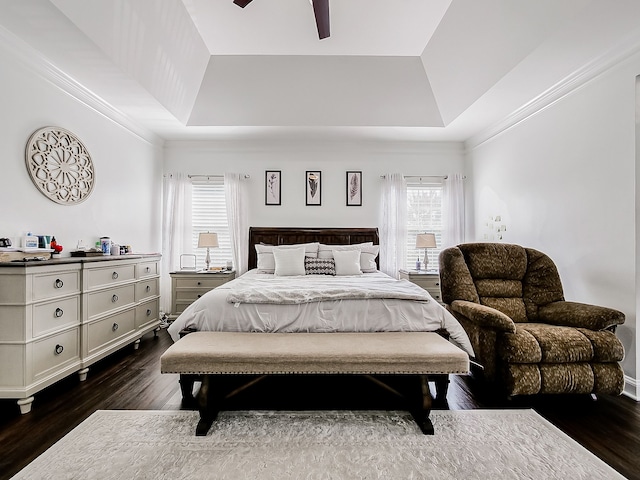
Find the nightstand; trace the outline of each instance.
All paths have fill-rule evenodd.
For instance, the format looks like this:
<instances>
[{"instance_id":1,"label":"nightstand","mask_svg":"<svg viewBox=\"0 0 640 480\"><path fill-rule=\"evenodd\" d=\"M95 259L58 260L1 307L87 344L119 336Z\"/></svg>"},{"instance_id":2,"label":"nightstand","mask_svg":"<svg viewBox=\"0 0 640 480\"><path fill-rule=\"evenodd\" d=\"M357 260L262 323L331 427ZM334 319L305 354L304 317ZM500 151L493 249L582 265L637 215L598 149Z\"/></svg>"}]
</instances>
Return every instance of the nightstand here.
<instances>
[{"instance_id":1,"label":"nightstand","mask_svg":"<svg viewBox=\"0 0 640 480\"><path fill-rule=\"evenodd\" d=\"M442 303L439 272L437 271L422 271L399 269L399 275L401 279L406 279L418 285L427 291L434 299L440 303Z\"/></svg>"},{"instance_id":2,"label":"nightstand","mask_svg":"<svg viewBox=\"0 0 640 480\"><path fill-rule=\"evenodd\" d=\"M221 285L234 279L236 275L235 271L215 272L175 271L170 273L171 281L171 311L170 318L174 319L179 315L193 302L209 291Z\"/></svg>"}]
</instances>

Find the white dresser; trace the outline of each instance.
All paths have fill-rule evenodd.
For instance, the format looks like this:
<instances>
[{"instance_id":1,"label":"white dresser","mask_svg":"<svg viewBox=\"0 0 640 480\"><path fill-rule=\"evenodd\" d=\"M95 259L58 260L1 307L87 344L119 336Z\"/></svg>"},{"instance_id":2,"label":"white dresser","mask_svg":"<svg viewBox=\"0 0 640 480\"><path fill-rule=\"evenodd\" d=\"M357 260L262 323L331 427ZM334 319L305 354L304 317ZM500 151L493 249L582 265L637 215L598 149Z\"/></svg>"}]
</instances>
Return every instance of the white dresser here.
<instances>
[{"instance_id":1,"label":"white dresser","mask_svg":"<svg viewBox=\"0 0 640 480\"><path fill-rule=\"evenodd\" d=\"M118 256L111 258L107 257L75 259L68 258L35 263L0 264L0 398L16 398L23 414L30 411L33 394L72 373L79 372L81 380L85 380L89 365L130 343L138 344L142 335L159 327L159 256Z\"/></svg>"}]
</instances>

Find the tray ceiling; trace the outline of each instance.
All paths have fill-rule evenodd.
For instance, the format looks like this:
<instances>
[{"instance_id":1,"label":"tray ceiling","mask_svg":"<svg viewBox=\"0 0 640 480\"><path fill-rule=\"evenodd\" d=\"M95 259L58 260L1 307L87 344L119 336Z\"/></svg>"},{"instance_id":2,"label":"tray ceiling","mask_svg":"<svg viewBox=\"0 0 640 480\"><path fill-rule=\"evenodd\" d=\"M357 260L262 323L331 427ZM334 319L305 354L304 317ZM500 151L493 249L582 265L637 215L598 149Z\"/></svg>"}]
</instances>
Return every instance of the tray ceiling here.
<instances>
[{"instance_id":1,"label":"tray ceiling","mask_svg":"<svg viewBox=\"0 0 640 480\"><path fill-rule=\"evenodd\" d=\"M25 44L34 53L124 115L165 139L220 138L253 132L341 132L414 139L462 141L506 117L595 60L640 38L636 19L640 13L640 2L624 1L613 3L587 0L331 0L331 37L319 41L309 0L255 0L243 9L226 0L5 0L0 2L0 37Z\"/></svg>"}]
</instances>

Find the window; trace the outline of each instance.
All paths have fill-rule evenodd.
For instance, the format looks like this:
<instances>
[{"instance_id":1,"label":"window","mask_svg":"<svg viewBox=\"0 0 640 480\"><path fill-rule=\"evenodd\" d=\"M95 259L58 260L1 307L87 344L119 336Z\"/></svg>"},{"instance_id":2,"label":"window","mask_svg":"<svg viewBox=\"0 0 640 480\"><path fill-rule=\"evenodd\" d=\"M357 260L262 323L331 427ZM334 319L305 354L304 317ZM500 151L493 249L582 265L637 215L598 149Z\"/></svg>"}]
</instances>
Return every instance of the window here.
<instances>
[{"instance_id":1,"label":"window","mask_svg":"<svg viewBox=\"0 0 640 480\"><path fill-rule=\"evenodd\" d=\"M196 255L196 264L199 269L205 267L206 249L198 247L199 232L215 232L218 236L219 247L210 249L211 266L224 266L228 260L232 259L230 236L227 218L224 183L223 177L208 177L204 179L192 178L192 243L193 251Z\"/></svg>"},{"instance_id":2,"label":"window","mask_svg":"<svg viewBox=\"0 0 640 480\"><path fill-rule=\"evenodd\" d=\"M405 268L414 269L418 258L424 263L425 249L416 249L416 236L420 233L435 233L437 248L427 249L428 263L430 269L438 269L438 256L441 250L443 223L442 205L443 195L443 181L434 177L413 178L409 177L407 181L407 220L408 224L407 233L407 255Z\"/></svg>"}]
</instances>

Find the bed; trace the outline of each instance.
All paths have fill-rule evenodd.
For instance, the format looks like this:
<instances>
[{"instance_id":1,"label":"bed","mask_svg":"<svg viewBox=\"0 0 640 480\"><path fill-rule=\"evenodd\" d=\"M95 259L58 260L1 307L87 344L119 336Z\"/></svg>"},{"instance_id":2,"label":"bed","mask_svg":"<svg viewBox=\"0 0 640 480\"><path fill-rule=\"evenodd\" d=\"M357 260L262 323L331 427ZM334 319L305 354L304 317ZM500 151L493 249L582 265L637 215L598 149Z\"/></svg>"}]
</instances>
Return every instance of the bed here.
<instances>
[{"instance_id":1,"label":"bed","mask_svg":"<svg viewBox=\"0 0 640 480\"><path fill-rule=\"evenodd\" d=\"M377 228L279 228L251 227L249 231L248 273L209 292L190 305L168 328L173 341L179 340L181 331L220 331L276 333L315 332L445 331L452 342L473 357L473 351L467 335L456 319L422 288L405 280L395 280L379 271L379 237ZM268 251L276 246L305 246L304 264L316 258L318 262L309 268L316 267L340 249L339 253L351 253L357 249L361 250L361 274L343 275L302 274L298 275L277 275L270 273L275 259L269 264L261 260L261 255L268 259Z\"/></svg>"},{"instance_id":2,"label":"bed","mask_svg":"<svg viewBox=\"0 0 640 480\"><path fill-rule=\"evenodd\" d=\"M249 233L248 272L236 279L208 292L188 307L167 329L175 342L188 331L211 331L285 333L377 332L439 332L472 357L473 351L467 335L454 317L422 288L406 280L395 280L379 271L379 237L377 228L309 228L251 227ZM304 267L322 269L326 258L333 256L336 275L322 275L307 269L299 271L300 249L304 249ZM184 376L181 380L183 395L188 400L193 381ZM352 274L354 251L360 251L360 270L366 272ZM294 272L281 268L286 261L295 264ZM396 292L390 293L386 290L390 284ZM438 390L438 400L446 393L446 386L443 394ZM270 251L273 258L268 262Z\"/></svg>"}]
</instances>

